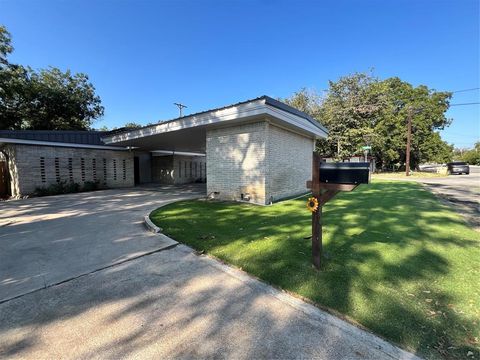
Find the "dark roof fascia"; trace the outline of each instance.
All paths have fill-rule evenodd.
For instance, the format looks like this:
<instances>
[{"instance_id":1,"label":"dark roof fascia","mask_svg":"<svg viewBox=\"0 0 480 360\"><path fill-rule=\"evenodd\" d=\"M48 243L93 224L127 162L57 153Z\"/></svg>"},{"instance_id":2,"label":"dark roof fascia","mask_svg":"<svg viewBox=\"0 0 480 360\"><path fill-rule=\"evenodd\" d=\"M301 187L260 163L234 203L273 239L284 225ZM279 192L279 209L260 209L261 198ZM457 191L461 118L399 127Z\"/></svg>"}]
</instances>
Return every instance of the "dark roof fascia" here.
<instances>
[{"instance_id":1,"label":"dark roof fascia","mask_svg":"<svg viewBox=\"0 0 480 360\"><path fill-rule=\"evenodd\" d=\"M104 136L109 133L105 131L85 131L63 130L0 130L0 138L6 138L23 140L40 141L56 143L66 143L90 145L105 145L101 139Z\"/></svg>"},{"instance_id":2,"label":"dark roof fascia","mask_svg":"<svg viewBox=\"0 0 480 360\"><path fill-rule=\"evenodd\" d=\"M284 111L288 112L306 119L307 120L314 125L319 128L327 134L328 134L328 130L315 119L304 112L301 111L293 107L282 102L265 95L263 97L265 100L266 104L270 105Z\"/></svg>"}]
</instances>

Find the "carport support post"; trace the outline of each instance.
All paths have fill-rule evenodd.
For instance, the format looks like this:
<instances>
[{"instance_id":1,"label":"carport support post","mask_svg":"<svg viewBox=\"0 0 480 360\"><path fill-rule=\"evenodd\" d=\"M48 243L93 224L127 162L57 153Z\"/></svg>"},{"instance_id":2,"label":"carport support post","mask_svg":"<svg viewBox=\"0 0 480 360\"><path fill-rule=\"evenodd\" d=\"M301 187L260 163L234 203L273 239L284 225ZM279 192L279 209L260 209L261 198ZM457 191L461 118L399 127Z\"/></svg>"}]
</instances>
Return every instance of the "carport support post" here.
<instances>
[{"instance_id":1,"label":"carport support post","mask_svg":"<svg viewBox=\"0 0 480 360\"><path fill-rule=\"evenodd\" d=\"M312 194L317 200L319 205L316 211L312 212L312 259L314 267L319 270L321 266L322 248L322 222L321 218L322 214L322 209L320 187L320 176L319 171L320 159L319 154L313 153L312 170L312 182L311 184Z\"/></svg>"}]
</instances>

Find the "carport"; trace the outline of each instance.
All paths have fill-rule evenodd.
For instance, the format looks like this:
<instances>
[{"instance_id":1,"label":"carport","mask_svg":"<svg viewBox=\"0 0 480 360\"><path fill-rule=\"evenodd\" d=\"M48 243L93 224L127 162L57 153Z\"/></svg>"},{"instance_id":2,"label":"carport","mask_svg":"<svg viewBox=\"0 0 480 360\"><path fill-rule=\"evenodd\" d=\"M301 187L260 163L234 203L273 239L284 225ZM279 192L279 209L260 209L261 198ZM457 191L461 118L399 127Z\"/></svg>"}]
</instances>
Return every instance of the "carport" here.
<instances>
[{"instance_id":1,"label":"carport","mask_svg":"<svg viewBox=\"0 0 480 360\"><path fill-rule=\"evenodd\" d=\"M178 129L162 126L157 133L151 134L148 127L133 131L123 132L104 139L106 143L114 143L129 147L134 153L134 170L135 184L150 183L175 184L206 182L206 156L205 152L206 132L206 127L187 127ZM117 135L123 136L127 135L129 139L116 142Z\"/></svg>"},{"instance_id":2,"label":"carport","mask_svg":"<svg viewBox=\"0 0 480 360\"><path fill-rule=\"evenodd\" d=\"M110 134L102 139L106 145L124 146L134 151L136 180L140 183L148 181L175 184L206 181L208 195L217 198L232 200L243 200L261 204L265 204L308 191L304 185L311 176L311 162L316 139L327 137L326 129L307 114L267 96L262 97L211 110L201 112L137 129Z\"/></svg>"}]
</instances>

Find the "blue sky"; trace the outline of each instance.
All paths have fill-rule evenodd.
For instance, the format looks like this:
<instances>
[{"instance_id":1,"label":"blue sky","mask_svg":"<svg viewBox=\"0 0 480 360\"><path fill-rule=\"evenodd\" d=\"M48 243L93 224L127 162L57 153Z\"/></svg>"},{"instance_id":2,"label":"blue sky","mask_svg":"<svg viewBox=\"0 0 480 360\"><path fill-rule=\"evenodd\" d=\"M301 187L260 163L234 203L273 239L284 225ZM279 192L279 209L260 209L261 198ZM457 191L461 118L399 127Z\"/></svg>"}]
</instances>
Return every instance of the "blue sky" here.
<instances>
[{"instance_id":1,"label":"blue sky","mask_svg":"<svg viewBox=\"0 0 480 360\"><path fill-rule=\"evenodd\" d=\"M367 71L374 67L374 74L382 78L397 76L416 85L424 84L435 89L453 91L479 87L479 0L423 1L390 0L326 1L252 1L209 1L205 0L177 1L114 0L47 1L0 0L0 22L12 32L15 49L9 60L39 68L51 65L88 74L105 106L105 117L94 125L120 126L129 121L144 123L176 117L178 112L172 102L182 102L188 106L187 114L267 94L273 97L285 97L304 86L321 90L328 87L328 81L356 71ZM460 147L471 146L480 136L480 105L452 107L448 114L454 122L442 135L446 140ZM455 93L452 103L479 102L480 91Z\"/></svg>"}]
</instances>

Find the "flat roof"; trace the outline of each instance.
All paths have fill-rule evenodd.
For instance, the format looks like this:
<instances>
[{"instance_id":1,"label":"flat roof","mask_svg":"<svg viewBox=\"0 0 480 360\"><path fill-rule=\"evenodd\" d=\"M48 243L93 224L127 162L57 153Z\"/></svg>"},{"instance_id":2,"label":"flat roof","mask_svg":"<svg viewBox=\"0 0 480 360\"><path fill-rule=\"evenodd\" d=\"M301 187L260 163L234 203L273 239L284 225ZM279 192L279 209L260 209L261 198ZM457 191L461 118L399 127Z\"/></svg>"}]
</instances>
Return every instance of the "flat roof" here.
<instances>
[{"instance_id":1,"label":"flat roof","mask_svg":"<svg viewBox=\"0 0 480 360\"><path fill-rule=\"evenodd\" d=\"M169 146L175 145L173 133L180 132L189 134L192 142L194 133L200 134L208 128L233 125L237 123L266 119L278 125L310 137L319 138L325 138L328 134L327 129L316 120L307 114L268 96L264 95L256 98L217 108L191 114L135 129L130 129L108 134L102 138L106 144L153 148L155 143L168 142ZM193 148L200 149L200 144L189 148L188 144L179 145L179 149L183 148L187 151L193 151Z\"/></svg>"},{"instance_id":2,"label":"flat roof","mask_svg":"<svg viewBox=\"0 0 480 360\"><path fill-rule=\"evenodd\" d=\"M262 95L262 96L255 98L250 99L232 104L219 107L194 113L190 114L180 117L172 119L166 120L162 120L157 123L148 125L138 128L132 129L122 128L110 131L106 136L111 135L115 135L129 132L135 130L147 128L161 124L164 124L172 122L191 117L218 111L250 103L261 100L264 100L266 105L267 104L282 110L301 117L307 120L314 125L323 131L328 134L328 130L315 119L306 113L299 110L287 104L266 95Z\"/></svg>"}]
</instances>

